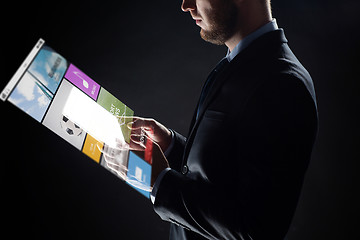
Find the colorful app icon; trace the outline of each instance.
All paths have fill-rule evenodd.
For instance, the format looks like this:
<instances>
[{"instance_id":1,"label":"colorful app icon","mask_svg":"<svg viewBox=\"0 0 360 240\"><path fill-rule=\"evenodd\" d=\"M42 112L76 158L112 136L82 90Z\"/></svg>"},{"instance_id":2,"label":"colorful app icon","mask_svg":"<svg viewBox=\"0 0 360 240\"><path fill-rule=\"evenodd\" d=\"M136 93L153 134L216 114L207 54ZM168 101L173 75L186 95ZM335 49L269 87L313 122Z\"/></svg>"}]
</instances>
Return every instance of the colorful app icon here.
<instances>
[{"instance_id":1,"label":"colorful app icon","mask_svg":"<svg viewBox=\"0 0 360 240\"><path fill-rule=\"evenodd\" d=\"M97 103L108 111L112 114L118 118L118 121L124 136L125 141L129 143L130 135L130 130L127 126L128 123L132 121L132 117L134 113L133 110L126 106L126 105L116 98L106 90L103 88L101 88L97 101Z\"/></svg>"},{"instance_id":2,"label":"colorful app icon","mask_svg":"<svg viewBox=\"0 0 360 240\"><path fill-rule=\"evenodd\" d=\"M127 174L127 178L126 182L136 189L137 191L148 198L150 198L150 193L151 171L151 165L147 163L139 157L134 153L130 151L129 156L128 170Z\"/></svg>"},{"instance_id":3,"label":"colorful app icon","mask_svg":"<svg viewBox=\"0 0 360 240\"><path fill-rule=\"evenodd\" d=\"M93 80L76 67L72 64L71 63L65 75L65 78L71 82L81 90L93 99L96 100L99 92L100 90L100 85L98 84Z\"/></svg>"},{"instance_id":4,"label":"colorful app icon","mask_svg":"<svg viewBox=\"0 0 360 240\"><path fill-rule=\"evenodd\" d=\"M88 133L82 150L83 154L84 153L98 163L100 162L101 152L103 148L103 143L97 140L89 134Z\"/></svg>"}]
</instances>

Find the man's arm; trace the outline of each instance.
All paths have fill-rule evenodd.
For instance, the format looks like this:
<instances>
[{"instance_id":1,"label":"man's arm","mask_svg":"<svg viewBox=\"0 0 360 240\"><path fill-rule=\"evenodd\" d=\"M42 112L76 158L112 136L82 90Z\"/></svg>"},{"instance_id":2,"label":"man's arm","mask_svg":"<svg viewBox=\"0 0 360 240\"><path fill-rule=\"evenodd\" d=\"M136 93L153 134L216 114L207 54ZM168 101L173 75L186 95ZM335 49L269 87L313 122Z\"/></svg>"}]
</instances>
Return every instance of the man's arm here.
<instances>
[{"instance_id":1,"label":"man's arm","mask_svg":"<svg viewBox=\"0 0 360 240\"><path fill-rule=\"evenodd\" d=\"M287 75L281 76L275 82L265 81L249 99L246 107L231 117L232 124L221 125L204 119L202 133L205 137L212 136L211 132L224 133L226 134L214 136L213 140L218 142L216 150L201 146L202 151L212 152L214 154L204 154L204 159L193 160L208 166L214 166L206 173L201 172L190 177L170 169L164 176L159 186L154 206L155 210L163 220L169 221L211 239L229 239L242 237L248 240L250 235L255 239L263 239L267 236L283 236L286 232L294 212L305 172L308 164L315 135L317 122L315 106L310 94L300 80ZM216 125L223 131L215 130ZM212 128L206 129L207 124ZM213 160L212 155L218 158Z\"/></svg>"},{"instance_id":2,"label":"man's arm","mask_svg":"<svg viewBox=\"0 0 360 240\"><path fill-rule=\"evenodd\" d=\"M180 158L180 157L184 151L185 144L187 139L170 128L171 133L171 142L169 146L164 153L165 157L167 158L170 163L171 161L170 167L172 167L172 169L175 169L181 165L182 158ZM150 198L153 204L154 203L158 188L161 181L164 176L171 168L166 168L158 175L153 187L150 197Z\"/></svg>"}]
</instances>

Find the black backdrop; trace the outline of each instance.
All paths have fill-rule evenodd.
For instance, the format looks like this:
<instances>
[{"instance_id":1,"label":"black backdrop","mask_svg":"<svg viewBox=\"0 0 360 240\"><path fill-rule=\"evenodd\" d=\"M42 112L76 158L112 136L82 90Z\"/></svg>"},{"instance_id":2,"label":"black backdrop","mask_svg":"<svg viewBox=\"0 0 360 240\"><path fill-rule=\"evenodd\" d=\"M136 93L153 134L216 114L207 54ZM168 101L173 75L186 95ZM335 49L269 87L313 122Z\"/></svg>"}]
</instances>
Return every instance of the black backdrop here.
<instances>
[{"instance_id":1,"label":"black backdrop","mask_svg":"<svg viewBox=\"0 0 360 240\"><path fill-rule=\"evenodd\" d=\"M1 56L2 60L0 90L4 87L40 36L52 47L129 106L140 116L152 117L185 135L201 88L202 83L212 68L226 53L226 48L208 44L200 39L198 28L188 14L182 13L180 9L181 0L139 1L107 1L45 2L11 3L2 5L1 28ZM42 239L75 238L114 239L167 239L169 226L154 213L150 202L121 181L11 104L1 102L2 151L1 178L1 226L3 235L16 237L20 236L35 237ZM308 171L297 211L288 235L288 240L313 239L358 239L359 190L359 129L358 124L359 99L358 56L360 52L359 21L357 14L360 4L358 0L331 1L317 0L287 1L273 0L273 12L279 26L284 28L290 45L298 57L313 76L318 97L320 124L319 135Z\"/></svg>"}]
</instances>

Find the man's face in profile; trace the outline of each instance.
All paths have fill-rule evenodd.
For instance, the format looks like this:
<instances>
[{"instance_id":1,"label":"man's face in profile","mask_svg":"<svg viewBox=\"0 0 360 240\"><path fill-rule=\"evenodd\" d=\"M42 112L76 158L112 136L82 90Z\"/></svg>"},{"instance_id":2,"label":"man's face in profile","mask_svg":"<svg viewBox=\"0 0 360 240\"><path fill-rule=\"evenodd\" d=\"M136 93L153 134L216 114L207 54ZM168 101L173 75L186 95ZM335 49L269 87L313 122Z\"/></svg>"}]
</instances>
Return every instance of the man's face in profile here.
<instances>
[{"instance_id":1,"label":"man's face in profile","mask_svg":"<svg viewBox=\"0 0 360 240\"><path fill-rule=\"evenodd\" d=\"M215 44L222 45L234 34L237 15L237 7L234 2L234 0L183 0L182 6L182 10L186 12L190 12L191 16L195 20L197 25L201 28L200 34L203 39L207 41Z\"/></svg>"}]
</instances>

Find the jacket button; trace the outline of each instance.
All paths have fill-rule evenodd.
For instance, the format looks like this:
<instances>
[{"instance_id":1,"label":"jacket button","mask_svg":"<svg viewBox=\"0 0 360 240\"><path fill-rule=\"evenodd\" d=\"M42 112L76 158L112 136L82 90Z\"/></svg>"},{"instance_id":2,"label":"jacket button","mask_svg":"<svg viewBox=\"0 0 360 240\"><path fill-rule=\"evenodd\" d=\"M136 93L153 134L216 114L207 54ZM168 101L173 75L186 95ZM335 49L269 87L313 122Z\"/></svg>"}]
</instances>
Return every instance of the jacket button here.
<instances>
[{"instance_id":1,"label":"jacket button","mask_svg":"<svg viewBox=\"0 0 360 240\"><path fill-rule=\"evenodd\" d=\"M181 170L182 174L184 174L184 175L188 173L188 166L186 165L185 164L182 168L182 172Z\"/></svg>"}]
</instances>

